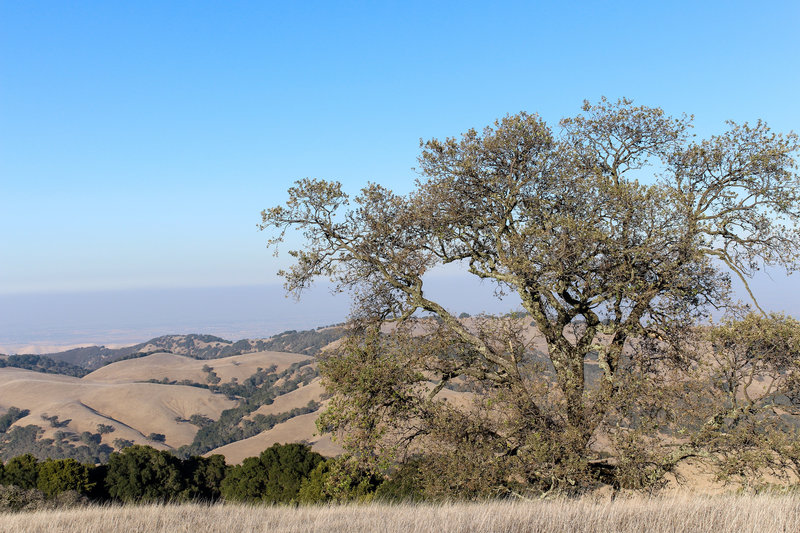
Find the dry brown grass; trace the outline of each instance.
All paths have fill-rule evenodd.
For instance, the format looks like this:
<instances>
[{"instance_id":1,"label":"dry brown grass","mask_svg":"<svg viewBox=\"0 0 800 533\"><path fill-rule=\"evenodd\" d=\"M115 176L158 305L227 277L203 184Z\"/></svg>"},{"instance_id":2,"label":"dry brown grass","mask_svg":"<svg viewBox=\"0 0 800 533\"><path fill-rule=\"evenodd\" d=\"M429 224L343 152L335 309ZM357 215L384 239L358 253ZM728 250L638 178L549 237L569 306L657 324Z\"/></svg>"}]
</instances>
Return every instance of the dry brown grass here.
<instances>
[{"instance_id":1,"label":"dry brown grass","mask_svg":"<svg viewBox=\"0 0 800 533\"><path fill-rule=\"evenodd\" d=\"M381 505L298 507L266 507L235 505L206 506L194 504L158 506L92 507L62 511L47 511L0 515L0 530L9 533L47 531L79 531L88 533L113 531L164 532L226 532L242 531L287 532L369 532L378 531L401 532L651 532L655 533L714 532L760 533L800 531L800 497L775 495L698 497L684 495L668 498L636 498L599 502L588 499L521 502L458 503L435 505Z\"/></svg>"}]
</instances>

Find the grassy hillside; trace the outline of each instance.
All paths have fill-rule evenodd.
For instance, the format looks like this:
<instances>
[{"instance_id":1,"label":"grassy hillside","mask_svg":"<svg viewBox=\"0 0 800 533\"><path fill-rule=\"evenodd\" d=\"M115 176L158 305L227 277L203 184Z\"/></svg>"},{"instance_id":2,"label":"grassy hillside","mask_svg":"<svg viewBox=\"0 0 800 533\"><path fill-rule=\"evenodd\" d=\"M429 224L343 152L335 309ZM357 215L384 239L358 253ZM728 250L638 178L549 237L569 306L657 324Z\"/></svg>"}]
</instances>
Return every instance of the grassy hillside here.
<instances>
[{"instance_id":1,"label":"grassy hillside","mask_svg":"<svg viewBox=\"0 0 800 533\"><path fill-rule=\"evenodd\" d=\"M6 458L29 451L38 455L69 456L70 443L79 441L86 432L108 446L119 447L114 441L141 443L165 447L177 447L191 442L198 428L187 421L195 413L210 418L218 417L222 411L235 405L235 401L205 389L185 385L173 386L133 381L109 383L52 374L43 374L20 369L0 368L0 407L7 409L13 406L30 411L28 415L18 420L0 436L0 456ZM150 435L164 435L163 443L152 441ZM36 434L21 431L28 427L36 428ZM108 426L101 436L98 431L99 426Z\"/></svg>"},{"instance_id":2,"label":"grassy hillside","mask_svg":"<svg viewBox=\"0 0 800 533\"><path fill-rule=\"evenodd\" d=\"M145 444L182 454L201 454L245 440L247 444L231 449L231 462L237 462L247 455L255 455L274 442L310 442L324 454L336 454L341 451L327 439L320 440L315 434L314 420L321 405L323 391L319 384L313 358L305 355L280 352L257 352L210 360L198 360L182 355L163 353L114 362L82 377L48 374L10 367L0 368L0 416L13 408L15 413L24 412L24 416L2 416L7 421L0 428L0 457L6 459L29 452L40 458L73 458L88 462L104 461L110 452L134 444ZM251 450L253 442L270 443L256 450ZM299 416L305 423L297 424L291 420Z\"/></svg>"}]
</instances>

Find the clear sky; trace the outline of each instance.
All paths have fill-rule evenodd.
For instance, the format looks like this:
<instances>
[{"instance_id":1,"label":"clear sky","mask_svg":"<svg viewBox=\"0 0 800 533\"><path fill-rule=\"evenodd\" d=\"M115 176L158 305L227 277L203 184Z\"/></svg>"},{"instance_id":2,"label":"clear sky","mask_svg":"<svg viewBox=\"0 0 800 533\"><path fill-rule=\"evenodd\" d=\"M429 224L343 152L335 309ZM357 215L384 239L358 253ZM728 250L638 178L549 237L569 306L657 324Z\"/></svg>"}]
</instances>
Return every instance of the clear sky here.
<instances>
[{"instance_id":1,"label":"clear sky","mask_svg":"<svg viewBox=\"0 0 800 533\"><path fill-rule=\"evenodd\" d=\"M241 286L272 284L280 264L264 247L265 235L256 230L260 210L283 201L288 185L306 176L341 180L352 192L371 179L404 193L412 187L419 139L455 135L519 110L537 112L550 122L577 113L583 99L630 97L638 103L696 115L696 134L721 132L724 120L751 121L763 117L776 131L800 130L800 1L587 2L16 2L0 0L0 295L140 289ZM773 307L798 314L799 275L788 281L778 272Z\"/></svg>"}]
</instances>

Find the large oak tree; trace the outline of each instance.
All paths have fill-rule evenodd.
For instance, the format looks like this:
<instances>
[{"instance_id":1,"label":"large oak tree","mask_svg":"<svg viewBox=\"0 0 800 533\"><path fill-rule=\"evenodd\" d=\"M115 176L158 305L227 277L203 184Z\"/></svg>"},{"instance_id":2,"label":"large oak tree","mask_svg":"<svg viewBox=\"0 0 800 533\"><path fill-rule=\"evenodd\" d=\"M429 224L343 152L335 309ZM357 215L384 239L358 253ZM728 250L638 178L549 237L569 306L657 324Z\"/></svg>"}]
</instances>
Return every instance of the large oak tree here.
<instances>
[{"instance_id":1,"label":"large oak tree","mask_svg":"<svg viewBox=\"0 0 800 533\"><path fill-rule=\"evenodd\" d=\"M485 443L485 461L512 456L527 464L568 463L563 440L554 445L555 436L567 436L573 458L585 457L599 427L633 414L617 410L643 394L642 383L667 373L667 361L682 358L675 350L686 331L712 308L728 304L731 275L746 281L763 266L779 266L793 272L800 256L800 179L796 171L797 135L773 133L762 121L753 125L729 123L725 132L700 141L690 135L691 117L669 117L660 109L604 100L594 105L585 103L581 114L562 120L555 131L538 116L525 113L507 116L480 131L470 130L459 137L422 142L415 190L403 196L371 183L352 199L337 182L305 178L290 189L287 204L263 211L261 228L272 231L271 246L282 241L287 230L301 230L305 246L289 253L297 260L283 274L288 289L298 294L319 276L356 295L354 338L322 366L335 399L327 420L331 427L350 430L375 447L393 435L397 445L460 428L464 441ZM546 341L545 361L535 358L518 320L463 321L427 295L425 273L449 263L460 264L474 276L497 283L498 290L517 294L528 317ZM484 413L465 415L436 397L454 383L494 402ZM404 327L424 311L437 317L435 334L403 336ZM396 341L370 333L365 325L389 322L396 322ZM588 383L586 366L589 361L599 369L599 378ZM531 466L530 478L560 475Z\"/></svg>"}]
</instances>

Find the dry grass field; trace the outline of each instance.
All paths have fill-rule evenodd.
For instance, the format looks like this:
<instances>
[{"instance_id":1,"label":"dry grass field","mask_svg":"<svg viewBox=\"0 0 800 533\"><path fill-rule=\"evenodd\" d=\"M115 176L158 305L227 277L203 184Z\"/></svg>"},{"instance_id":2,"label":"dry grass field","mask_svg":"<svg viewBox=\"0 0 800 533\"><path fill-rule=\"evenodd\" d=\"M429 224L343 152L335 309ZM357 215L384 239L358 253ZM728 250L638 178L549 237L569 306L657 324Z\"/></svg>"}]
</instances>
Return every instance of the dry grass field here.
<instances>
[{"instance_id":1,"label":"dry grass field","mask_svg":"<svg viewBox=\"0 0 800 533\"><path fill-rule=\"evenodd\" d=\"M46 511L0 515L0 531L9 533L36 532L76 532L95 533L115 531L156 532L231 532L235 531L300 532L520 532L672 533L699 532L763 533L800 531L800 497L778 495L697 497L684 495L666 498L634 498L600 502L589 499L522 502L459 503L435 505L379 505L303 507L258 507L238 505L205 506L196 504L156 506L92 507L60 511Z\"/></svg>"}]
</instances>

